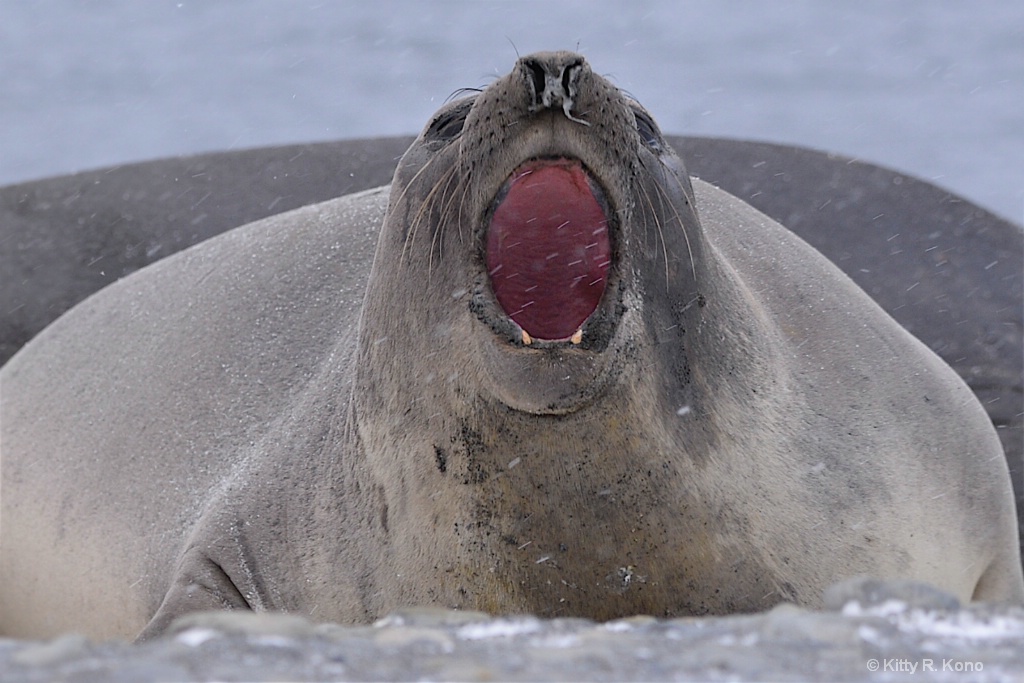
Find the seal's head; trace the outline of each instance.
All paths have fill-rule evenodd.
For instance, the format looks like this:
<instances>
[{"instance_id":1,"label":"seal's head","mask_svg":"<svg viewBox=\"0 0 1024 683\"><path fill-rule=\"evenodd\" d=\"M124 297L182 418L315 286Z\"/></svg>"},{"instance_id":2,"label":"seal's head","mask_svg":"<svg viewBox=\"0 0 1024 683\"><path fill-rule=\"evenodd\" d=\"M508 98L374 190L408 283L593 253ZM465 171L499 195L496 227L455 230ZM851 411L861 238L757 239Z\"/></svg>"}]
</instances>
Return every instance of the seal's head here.
<instances>
[{"instance_id":1,"label":"seal's head","mask_svg":"<svg viewBox=\"0 0 1024 683\"><path fill-rule=\"evenodd\" d=\"M610 389L653 322L659 343L678 336L664 330L680 329L683 309L699 300L696 278L701 240L689 179L683 166L643 107L592 71L581 55L560 51L521 57L512 72L479 94L447 104L434 117L404 157L395 175L388 215L377 254L363 322L363 346L394 338L401 331L425 343L402 351L436 359L435 367L446 376L470 373L492 398L513 409L536 414L563 414L577 410Z\"/></svg>"}]
</instances>

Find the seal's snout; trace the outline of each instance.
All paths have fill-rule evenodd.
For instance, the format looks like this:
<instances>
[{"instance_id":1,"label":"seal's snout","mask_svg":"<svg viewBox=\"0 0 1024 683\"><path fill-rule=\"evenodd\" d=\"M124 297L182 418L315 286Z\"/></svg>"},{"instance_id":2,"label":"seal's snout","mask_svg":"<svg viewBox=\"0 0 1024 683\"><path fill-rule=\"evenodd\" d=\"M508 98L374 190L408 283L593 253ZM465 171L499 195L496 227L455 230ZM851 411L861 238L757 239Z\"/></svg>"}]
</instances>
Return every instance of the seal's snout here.
<instances>
[{"instance_id":1,"label":"seal's snout","mask_svg":"<svg viewBox=\"0 0 1024 683\"><path fill-rule=\"evenodd\" d=\"M521 58L517 66L528 82L532 99L529 111L534 113L547 109L561 109L569 120L586 125L590 123L573 115L572 111L577 101L580 78L588 68L583 57L574 53L556 52L554 53L539 53Z\"/></svg>"},{"instance_id":2,"label":"seal's snout","mask_svg":"<svg viewBox=\"0 0 1024 683\"><path fill-rule=\"evenodd\" d=\"M490 222L486 244L487 269L495 296L502 309L524 331L523 340L568 340L579 344L583 324L597 308L605 292L611 258L611 245L603 193L599 185L590 178L579 161L561 158L531 161L519 167L504 184Z\"/></svg>"},{"instance_id":3,"label":"seal's snout","mask_svg":"<svg viewBox=\"0 0 1024 683\"><path fill-rule=\"evenodd\" d=\"M516 364L531 358L585 358L591 362L609 347L624 309L620 301L625 291L618 262L624 206L631 206L629 176L637 140L618 134L626 126L633 126L633 115L617 89L593 72L582 56L566 51L536 53L520 58L513 71L477 96L462 131L459 148L466 177L473 180L472 213L480 259L474 265L476 279L471 311L495 335L502 353L510 352ZM550 354L520 353L521 344Z\"/></svg>"}]
</instances>

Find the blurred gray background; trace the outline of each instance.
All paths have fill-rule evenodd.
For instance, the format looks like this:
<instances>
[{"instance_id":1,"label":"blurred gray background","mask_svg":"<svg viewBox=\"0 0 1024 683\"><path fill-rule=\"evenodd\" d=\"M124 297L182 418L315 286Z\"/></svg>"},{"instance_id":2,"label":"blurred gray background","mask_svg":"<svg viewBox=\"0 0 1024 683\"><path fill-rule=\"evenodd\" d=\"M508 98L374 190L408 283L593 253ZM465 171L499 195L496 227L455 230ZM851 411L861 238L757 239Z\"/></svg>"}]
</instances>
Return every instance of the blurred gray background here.
<instances>
[{"instance_id":1,"label":"blurred gray background","mask_svg":"<svg viewBox=\"0 0 1024 683\"><path fill-rule=\"evenodd\" d=\"M646 104L666 132L787 142L839 152L906 171L945 186L1017 222L1024 222L1024 1L862 0L759 2L736 0L611 2L367 0L360 2L297 0L0 0L0 184L155 157L276 144L416 132L455 89L485 85L512 66L517 53L568 47L585 53L594 68Z\"/></svg>"}]
</instances>

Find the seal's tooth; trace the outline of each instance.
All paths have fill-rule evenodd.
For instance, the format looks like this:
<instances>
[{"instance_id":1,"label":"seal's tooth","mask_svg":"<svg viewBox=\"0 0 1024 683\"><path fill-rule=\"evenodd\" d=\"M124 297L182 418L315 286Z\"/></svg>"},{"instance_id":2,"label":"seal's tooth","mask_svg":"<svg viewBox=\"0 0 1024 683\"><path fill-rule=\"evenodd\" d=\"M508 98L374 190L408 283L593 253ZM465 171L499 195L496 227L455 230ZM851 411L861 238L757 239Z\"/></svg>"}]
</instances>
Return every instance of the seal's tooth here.
<instances>
[{"instance_id":1,"label":"seal's tooth","mask_svg":"<svg viewBox=\"0 0 1024 683\"><path fill-rule=\"evenodd\" d=\"M571 343L575 345L579 345L581 343L583 334L582 327L574 333L570 339Z\"/></svg>"},{"instance_id":2,"label":"seal's tooth","mask_svg":"<svg viewBox=\"0 0 1024 683\"><path fill-rule=\"evenodd\" d=\"M532 337L528 334L526 330L521 330L522 336L522 341L524 345L532 345Z\"/></svg>"}]
</instances>

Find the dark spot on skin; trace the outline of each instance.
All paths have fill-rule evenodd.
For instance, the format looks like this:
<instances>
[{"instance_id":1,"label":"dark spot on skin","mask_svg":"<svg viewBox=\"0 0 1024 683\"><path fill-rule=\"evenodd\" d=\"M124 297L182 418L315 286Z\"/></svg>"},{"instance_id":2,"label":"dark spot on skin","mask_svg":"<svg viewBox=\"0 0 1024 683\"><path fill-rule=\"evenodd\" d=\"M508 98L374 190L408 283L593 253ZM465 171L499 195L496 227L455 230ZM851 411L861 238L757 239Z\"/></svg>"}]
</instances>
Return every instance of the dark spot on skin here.
<instances>
[{"instance_id":1,"label":"dark spot on skin","mask_svg":"<svg viewBox=\"0 0 1024 683\"><path fill-rule=\"evenodd\" d=\"M443 449L435 445L435 459L436 465L440 473L444 474L447 470L447 456Z\"/></svg>"},{"instance_id":2,"label":"dark spot on skin","mask_svg":"<svg viewBox=\"0 0 1024 683\"><path fill-rule=\"evenodd\" d=\"M463 479L465 484L473 483L474 484L479 484L485 482L489 477L489 473L478 463L471 463L467 479Z\"/></svg>"},{"instance_id":3,"label":"dark spot on skin","mask_svg":"<svg viewBox=\"0 0 1024 683\"><path fill-rule=\"evenodd\" d=\"M477 484L485 482L490 476L489 471L481 464L480 457L484 451L485 447L482 436L478 431L467 425L463 425L458 434L451 439L453 445L455 459L454 472L463 474L462 480L464 484Z\"/></svg>"},{"instance_id":4,"label":"dark spot on skin","mask_svg":"<svg viewBox=\"0 0 1024 683\"><path fill-rule=\"evenodd\" d=\"M482 436L480 432L465 424L461 427L461 437L468 453L472 454L481 452L484 446Z\"/></svg>"}]
</instances>

